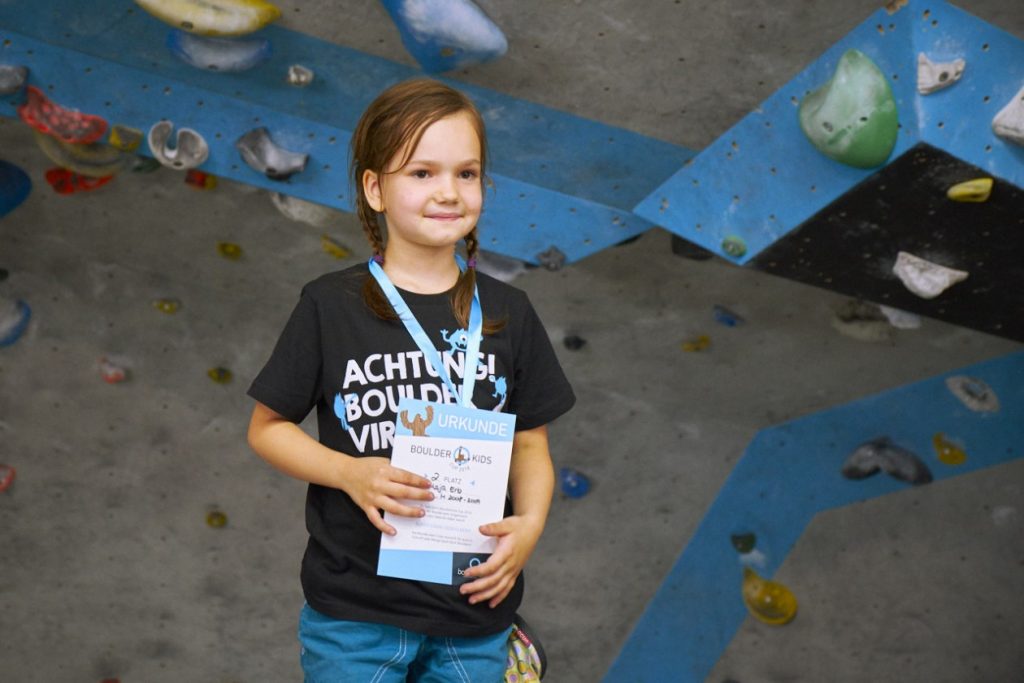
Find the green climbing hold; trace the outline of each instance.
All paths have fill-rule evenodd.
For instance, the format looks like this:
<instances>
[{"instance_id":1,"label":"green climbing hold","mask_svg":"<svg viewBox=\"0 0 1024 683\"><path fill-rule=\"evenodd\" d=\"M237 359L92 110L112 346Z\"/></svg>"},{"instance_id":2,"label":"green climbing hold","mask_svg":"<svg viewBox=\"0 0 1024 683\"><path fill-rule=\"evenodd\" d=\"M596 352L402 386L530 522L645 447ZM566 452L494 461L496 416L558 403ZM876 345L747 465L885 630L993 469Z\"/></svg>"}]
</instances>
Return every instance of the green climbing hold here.
<instances>
[{"instance_id":1,"label":"green climbing hold","mask_svg":"<svg viewBox=\"0 0 1024 683\"><path fill-rule=\"evenodd\" d=\"M722 241L721 246L722 250L728 255L737 258L739 258L745 255L747 250L746 244L742 238L735 236L728 236Z\"/></svg>"},{"instance_id":2,"label":"green climbing hold","mask_svg":"<svg viewBox=\"0 0 1024 683\"><path fill-rule=\"evenodd\" d=\"M756 535L752 533L743 533L741 534L734 534L730 537L732 544L736 551L742 554L750 553L754 548L756 544Z\"/></svg>"},{"instance_id":3,"label":"green climbing hold","mask_svg":"<svg viewBox=\"0 0 1024 683\"><path fill-rule=\"evenodd\" d=\"M831 79L825 84L805 97L799 107L800 125L805 135L820 152L837 161L858 168L871 168L879 166L888 159L896 143L898 126L896 102L887 79L871 59L857 49L850 49L843 54Z\"/></svg>"}]
</instances>

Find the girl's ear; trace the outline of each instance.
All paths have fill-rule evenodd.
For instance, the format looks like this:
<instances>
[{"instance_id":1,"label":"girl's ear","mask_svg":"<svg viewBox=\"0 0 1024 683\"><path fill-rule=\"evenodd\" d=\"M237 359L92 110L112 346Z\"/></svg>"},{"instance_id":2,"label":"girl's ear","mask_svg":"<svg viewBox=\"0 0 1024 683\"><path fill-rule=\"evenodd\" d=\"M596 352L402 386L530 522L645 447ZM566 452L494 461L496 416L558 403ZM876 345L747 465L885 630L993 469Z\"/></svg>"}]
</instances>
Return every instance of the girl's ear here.
<instances>
[{"instance_id":1,"label":"girl's ear","mask_svg":"<svg viewBox=\"0 0 1024 683\"><path fill-rule=\"evenodd\" d=\"M380 179L377 173L371 170L365 170L362 177L363 191L366 198L371 208L378 213L382 213L384 209Z\"/></svg>"}]
</instances>

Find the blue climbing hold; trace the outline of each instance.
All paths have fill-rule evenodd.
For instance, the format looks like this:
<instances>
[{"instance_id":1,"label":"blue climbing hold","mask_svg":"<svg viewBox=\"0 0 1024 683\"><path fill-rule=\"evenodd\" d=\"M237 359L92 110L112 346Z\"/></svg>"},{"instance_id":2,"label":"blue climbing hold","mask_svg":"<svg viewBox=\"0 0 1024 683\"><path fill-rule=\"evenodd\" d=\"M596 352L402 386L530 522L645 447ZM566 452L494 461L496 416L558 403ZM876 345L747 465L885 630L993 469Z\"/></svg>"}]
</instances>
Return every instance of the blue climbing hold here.
<instances>
[{"instance_id":1,"label":"blue climbing hold","mask_svg":"<svg viewBox=\"0 0 1024 683\"><path fill-rule=\"evenodd\" d=\"M471 0L381 0L398 28L403 44L427 73L438 73L492 60L502 56L507 50L507 39L498 26Z\"/></svg>"},{"instance_id":2,"label":"blue climbing hold","mask_svg":"<svg viewBox=\"0 0 1024 683\"><path fill-rule=\"evenodd\" d=\"M19 339L27 328L31 315L31 310L27 303L20 300L5 304L4 300L0 299L0 347L12 345Z\"/></svg>"},{"instance_id":3,"label":"blue climbing hold","mask_svg":"<svg viewBox=\"0 0 1024 683\"><path fill-rule=\"evenodd\" d=\"M31 191L31 181L28 175L19 167L6 161L0 160L0 219L23 202Z\"/></svg>"},{"instance_id":4,"label":"blue climbing hold","mask_svg":"<svg viewBox=\"0 0 1024 683\"><path fill-rule=\"evenodd\" d=\"M589 478L582 473L572 468L564 467L560 469L559 478L561 491L567 496L573 498L581 498L589 492L591 485Z\"/></svg>"}]
</instances>

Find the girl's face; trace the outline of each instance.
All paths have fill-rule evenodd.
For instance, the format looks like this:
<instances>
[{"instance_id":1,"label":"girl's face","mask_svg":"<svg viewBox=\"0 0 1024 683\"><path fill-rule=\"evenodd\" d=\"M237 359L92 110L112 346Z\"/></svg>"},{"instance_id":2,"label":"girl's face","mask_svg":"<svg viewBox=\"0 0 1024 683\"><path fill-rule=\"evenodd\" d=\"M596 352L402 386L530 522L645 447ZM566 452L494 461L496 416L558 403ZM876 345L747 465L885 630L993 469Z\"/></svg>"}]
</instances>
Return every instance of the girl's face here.
<instances>
[{"instance_id":1,"label":"girl's face","mask_svg":"<svg viewBox=\"0 0 1024 683\"><path fill-rule=\"evenodd\" d=\"M406 155L403 149L392 160L382 176L367 170L363 177L364 192L371 207L385 215L388 235L386 251L393 253L394 249L420 251L424 249L450 249L476 226L482 208L481 143L469 114L461 112L436 121L425 129L418 144L403 168L396 167Z\"/></svg>"}]
</instances>

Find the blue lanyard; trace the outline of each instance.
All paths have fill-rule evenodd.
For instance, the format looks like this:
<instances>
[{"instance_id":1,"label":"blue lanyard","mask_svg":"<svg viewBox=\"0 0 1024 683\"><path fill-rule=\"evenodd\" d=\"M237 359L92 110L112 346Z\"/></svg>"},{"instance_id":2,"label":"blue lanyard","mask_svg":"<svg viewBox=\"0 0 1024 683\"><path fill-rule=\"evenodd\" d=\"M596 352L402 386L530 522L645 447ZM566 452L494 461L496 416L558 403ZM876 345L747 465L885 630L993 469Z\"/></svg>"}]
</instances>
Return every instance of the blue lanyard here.
<instances>
[{"instance_id":1,"label":"blue lanyard","mask_svg":"<svg viewBox=\"0 0 1024 683\"><path fill-rule=\"evenodd\" d=\"M475 286L469 318L461 397L446 370L440 355L398 291L379 264L371 258L368 264L370 272L381 287L389 302L424 355L425 359L430 362L440 378L445 382L451 394L459 400L462 406L473 407L472 398L479 359L479 350L482 338L482 312L478 290ZM456 260L461 270L465 270L465 264L461 257L456 255Z\"/></svg>"}]
</instances>

